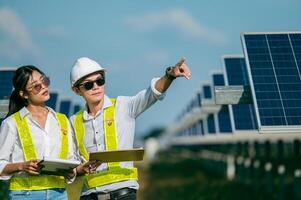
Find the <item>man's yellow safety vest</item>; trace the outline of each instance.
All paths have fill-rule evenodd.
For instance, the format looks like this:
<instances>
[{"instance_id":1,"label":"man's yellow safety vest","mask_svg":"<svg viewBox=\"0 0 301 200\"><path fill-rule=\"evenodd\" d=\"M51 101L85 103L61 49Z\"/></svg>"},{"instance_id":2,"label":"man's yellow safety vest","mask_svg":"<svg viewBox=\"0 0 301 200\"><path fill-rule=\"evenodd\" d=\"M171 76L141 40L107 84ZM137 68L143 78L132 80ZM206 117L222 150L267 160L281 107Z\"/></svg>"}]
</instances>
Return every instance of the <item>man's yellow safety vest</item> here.
<instances>
[{"instance_id":1,"label":"man's yellow safety vest","mask_svg":"<svg viewBox=\"0 0 301 200\"><path fill-rule=\"evenodd\" d=\"M10 178L9 190L40 190L54 188L65 188L65 182L64 177L60 176L46 175L41 175L37 176L15 177ZM13 114L13 120L15 120L18 132L19 137L22 147L24 155L25 161L34 160L38 159L35 146L33 141L31 132L26 118L22 119L19 112ZM59 122L60 127L61 131L61 150L59 156L60 159L67 159L68 153L68 120L65 115L60 113L56 113L56 116Z\"/></svg>"},{"instance_id":2,"label":"man's yellow safety vest","mask_svg":"<svg viewBox=\"0 0 301 200\"><path fill-rule=\"evenodd\" d=\"M138 175L137 168L132 167L130 168L123 168L120 166L120 162L115 162L111 163L108 163L108 170L93 174L86 175L84 179L85 186L88 188L91 188L108 184L121 181L130 180L138 180ZM117 150L118 148L117 132L115 120L115 104L116 100L111 98L112 105L104 110L104 126L105 138L106 150ZM80 154L87 160L89 160L89 156L83 142L85 134L84 122L83 119L83 109L76 114L74 123L76 139Z\"/></svg>"}]
</instances>

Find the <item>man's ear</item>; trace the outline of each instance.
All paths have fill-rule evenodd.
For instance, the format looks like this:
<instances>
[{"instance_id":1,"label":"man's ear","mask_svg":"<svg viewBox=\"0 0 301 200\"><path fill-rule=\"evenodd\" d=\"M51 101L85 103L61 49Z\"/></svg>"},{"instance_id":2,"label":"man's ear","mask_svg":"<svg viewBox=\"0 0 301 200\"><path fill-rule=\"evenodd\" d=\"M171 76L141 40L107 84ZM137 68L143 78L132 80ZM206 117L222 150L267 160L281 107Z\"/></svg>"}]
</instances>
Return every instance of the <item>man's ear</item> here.
<instances>
[{"instance_id":1,"label":"man's ear","mask_svg":"<svg viewBox=\"0 0 301 200\"><path fill-rule=\"evenodd\" d=\"M72 91L78 95L82 96L80 91L79 88L75 87L72 87Z\"/></svg>"},{"instance_id":2,"label":"man's ear","mask_svg":"<svg viewBox=\"0 0 301 200\"><path fill-rule=\"evenodd\" d=\"M22 98L27 99L28 99L28 95L27 95L22 91L20 91L19 94Z\"/></svg>"}]
</instances>

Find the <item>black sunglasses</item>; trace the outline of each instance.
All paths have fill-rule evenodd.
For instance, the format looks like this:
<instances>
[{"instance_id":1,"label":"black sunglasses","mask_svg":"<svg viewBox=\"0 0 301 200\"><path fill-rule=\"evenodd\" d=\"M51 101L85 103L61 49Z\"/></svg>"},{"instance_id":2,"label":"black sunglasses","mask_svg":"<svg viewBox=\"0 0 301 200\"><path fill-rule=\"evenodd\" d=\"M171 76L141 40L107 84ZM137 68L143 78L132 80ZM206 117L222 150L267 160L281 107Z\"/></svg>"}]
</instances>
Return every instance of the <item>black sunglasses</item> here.
<instances>
[{"instance_id":1,"label":"black sunglasses","mask_svg":"<svg viewBox=\"0 0 301 200\"><path fill-rule=\"evenodd\" d=\"M105 77L101 77L93 81L88 81L84 83L78 85L78 89L80 86L83 86L85 90L91 90L93 87L95 82L98 86L101 86L105 84Z\"/></svg>"}]
</instances>

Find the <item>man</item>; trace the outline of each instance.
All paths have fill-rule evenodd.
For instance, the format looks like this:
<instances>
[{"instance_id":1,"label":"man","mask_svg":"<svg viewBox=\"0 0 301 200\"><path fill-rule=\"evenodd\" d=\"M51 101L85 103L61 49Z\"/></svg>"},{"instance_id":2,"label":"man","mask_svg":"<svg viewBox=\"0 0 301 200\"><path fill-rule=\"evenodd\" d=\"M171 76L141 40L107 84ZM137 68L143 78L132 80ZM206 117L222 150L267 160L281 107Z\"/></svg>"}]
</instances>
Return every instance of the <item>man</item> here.
<instances>
[{"instance_id":1,"label":"man","mask_svg":"<svg viewBox=\"0 0 301 200\"><path fill-rule=\"evenodd\" d=\"M167 68L164 76L160 78L154 78L151 82L151 86L147 89L140 91L137 95L129 97L123 96L118 96L117 99L111 99L105 95L105 69L93 60L84 57L78 59L72 68L70 76L72 89L76 94L82 96L86 103L86 108L72 116L70 120L73 126L79 151L84 160L88 160L88 153L98 151L122 149L129 149L133 148L135 125L135 119L143 112L158 100L163 99L164 93L168 88L174 79L178 77L184 77L188 80L191 73L183 58L175 66ZM97 167L96 172L85 176L85 188L80 199L136 199L136 191L139 187L138 182L137 169L133 167L133 162L122 162L118 163L103 163Z\"/></svg>"}]
</instances>

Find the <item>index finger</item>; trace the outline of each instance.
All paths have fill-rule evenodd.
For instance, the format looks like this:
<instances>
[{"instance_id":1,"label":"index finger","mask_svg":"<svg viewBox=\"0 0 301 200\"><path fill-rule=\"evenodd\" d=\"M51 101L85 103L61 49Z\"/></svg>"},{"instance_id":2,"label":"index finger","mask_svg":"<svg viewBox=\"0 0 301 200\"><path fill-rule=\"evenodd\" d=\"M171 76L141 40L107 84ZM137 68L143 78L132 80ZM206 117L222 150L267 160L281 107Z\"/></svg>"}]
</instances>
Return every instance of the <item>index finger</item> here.
<instances>
[{"instance_id":1,"label":"index finger","mask_svg":"<svg viewBox=\"0 0 301 200\"><path fill-rule=\"evenodd\" d=\"M183 57L178 61L179 62L175 65L180 66L185 62L185 58Z\"/></svg>"}]
</instances>

